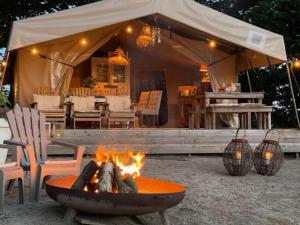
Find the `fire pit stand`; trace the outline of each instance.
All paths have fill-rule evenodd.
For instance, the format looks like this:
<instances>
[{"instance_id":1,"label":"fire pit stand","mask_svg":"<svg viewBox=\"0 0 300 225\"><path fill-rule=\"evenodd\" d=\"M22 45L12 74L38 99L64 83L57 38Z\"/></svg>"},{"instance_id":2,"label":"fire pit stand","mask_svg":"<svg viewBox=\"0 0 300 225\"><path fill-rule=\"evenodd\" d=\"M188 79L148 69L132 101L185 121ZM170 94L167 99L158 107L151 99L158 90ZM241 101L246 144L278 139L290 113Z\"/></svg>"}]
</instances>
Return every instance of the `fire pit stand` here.
<instances>
[{"instance_id":1,"label":"fire pit stand","mask_svg":"<svg viewBox=\"0 0 300 225\"><path fill-rule=\"evenodd\" d=\"M100 218L89 215L83 215L79 214L81 215L76 215L71 221L75 220L77 222L84 225L104 225L106 224L101 221L99 221ZM135 224L146 225L149 224L142 219L136 216L129 216L127 217L129 221L134 223ZM163 212L159 212L160 217L162 225L171 225L165 211ZM124 217L122 217L118 220L122 220L122 223L124 223ZM68 221L68 224L70 224L70 221Z\"/></svg>"},{"instance_id":2,"label":"fire pit stand","mask_svg":"<svg viewBox=\"0 0 300 225\"><path fill-rule=\"evenodd\" d=\"M77 178L76 176L66 176L68 177L53 178L46 181L46 191L49 197L69 208L65 217L65 221L69 223L73 221L76 215L77 211L85 213L100 215L123 216L135 216L159 212L162 225L171 225L166 214L166 210L177 205L183 200L185 193L185 189L182 185L157 179L138 177L135 180L139 188L139 193L122 193L100 192L102 193L85 192L81 190L70 189Z\"/></svg>"}]
</instances>

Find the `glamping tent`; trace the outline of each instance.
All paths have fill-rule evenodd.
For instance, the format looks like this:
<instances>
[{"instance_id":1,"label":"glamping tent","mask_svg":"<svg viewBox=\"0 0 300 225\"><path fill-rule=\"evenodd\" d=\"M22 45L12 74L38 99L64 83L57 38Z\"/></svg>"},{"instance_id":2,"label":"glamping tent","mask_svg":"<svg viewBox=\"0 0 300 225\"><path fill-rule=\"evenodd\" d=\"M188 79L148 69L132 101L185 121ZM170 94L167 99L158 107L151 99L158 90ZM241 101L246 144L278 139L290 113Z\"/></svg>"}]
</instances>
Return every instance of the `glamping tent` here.
<instances>
[{"instance_id":1,"label":"glamping tent","mask_svg":"<svg viewBox=\"0 0 300 225\"><path fill-rule=\"evenodd\" d=\"M32 96L34 88L47 86L53 88L57 93L66 94L75 75L74 70L81 71L86 67L85 63L105 46L110 51L114 50L107 47L112 40L128 52L131 63L131 96L136 83L135 74L141 74L148 68L163 68L168 74L166 78L167 86L171 90L168 94L169 100L169 112L173 112L177 103L177 86L181 84L186 85L200 78L198 69L200 64L208 65L210 79L213 90L218 91L221 86L225 86L237 81L238 74L244 70L281 63L287 60L283 37L279 35L228 16L204 6L192 0L105 0L98 2L62 11L17 21L13 25L7 50L11 56L15 57L14 64L14 70L6 74L7 77L13 76L15 98L18 103L25 106L31 104L33 100ZM133 28L139 32L145 23L160 28L161 43L145 51L140 50L135 43L136 36L127 34L124 30L127 25L133 25ZM216 47L212 48L208 45L211 40ZM80 40L84 40L84 46Z\"/></svg>"}]
</instances>

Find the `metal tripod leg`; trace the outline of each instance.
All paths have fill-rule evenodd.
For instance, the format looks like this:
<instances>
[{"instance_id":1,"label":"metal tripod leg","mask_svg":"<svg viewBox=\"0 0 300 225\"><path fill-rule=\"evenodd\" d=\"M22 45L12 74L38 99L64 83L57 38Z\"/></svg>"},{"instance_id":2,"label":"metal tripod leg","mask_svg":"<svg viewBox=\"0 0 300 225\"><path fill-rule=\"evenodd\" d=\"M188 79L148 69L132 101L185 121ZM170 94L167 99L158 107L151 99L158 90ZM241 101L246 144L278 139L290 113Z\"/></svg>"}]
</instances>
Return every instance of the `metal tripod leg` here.
<instances>
[{"instance_id":1,"label":"metal tripod leg","mask_svg":"<svg viewBox=\"0 0 300 225\"><path fill-rule=\"evenodd\" d=\"M168 217L165 210L163 211L159 211L159 213L162 225L171 225Z\"/></svg>"}]
</instances>

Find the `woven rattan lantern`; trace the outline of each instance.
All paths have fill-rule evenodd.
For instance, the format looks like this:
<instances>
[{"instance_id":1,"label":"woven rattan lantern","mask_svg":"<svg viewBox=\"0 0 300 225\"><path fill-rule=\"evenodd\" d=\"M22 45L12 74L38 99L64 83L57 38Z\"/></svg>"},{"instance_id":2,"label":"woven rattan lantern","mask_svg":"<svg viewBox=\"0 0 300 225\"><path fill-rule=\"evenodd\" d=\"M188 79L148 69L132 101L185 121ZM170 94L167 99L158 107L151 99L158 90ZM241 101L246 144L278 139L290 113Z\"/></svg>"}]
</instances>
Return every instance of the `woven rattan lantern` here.
<instances>
[{"instance_id":1,"label":"woven rattan lantern","mask_svg":"<svg viewBox=\"0 0 300 225\"><path fill-rule=\"evenodd\" d=\"M253 153L251 147L248 143L248 142L245 138L245 136L242 140L237 138L239 129L237 130L235 139L232 139L225 149L223 155L223 162L226 169L230 175L237 176L242 176L246 175L249 170L251 169L253 162Z\"/></svg>"},{"instance_id":2,"label":"woven rattan lantern","mask_svg":"<svg viewBox=\"0 0 300 225\"><path fill-rule=\"evenodd\" d=\"M275 173L279 171L284 160L284 153L280 145L279 144L279 139L278 141L266 139L268 134L271 131L269 130L266 134L264 139L256 148L254 152L254 166L258 174L271 176L277 174Z\"/></svg>"}]
</instances>

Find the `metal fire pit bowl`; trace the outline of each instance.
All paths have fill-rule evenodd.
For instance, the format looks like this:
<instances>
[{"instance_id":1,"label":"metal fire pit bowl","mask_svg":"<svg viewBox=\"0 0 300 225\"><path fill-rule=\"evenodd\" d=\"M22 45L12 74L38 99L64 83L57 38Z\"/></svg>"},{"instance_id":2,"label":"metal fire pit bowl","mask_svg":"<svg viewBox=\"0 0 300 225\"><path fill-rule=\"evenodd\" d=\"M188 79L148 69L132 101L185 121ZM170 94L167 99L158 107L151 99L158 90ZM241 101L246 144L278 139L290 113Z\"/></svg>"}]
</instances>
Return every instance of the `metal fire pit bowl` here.
<instances>
[{"instance_id":1,"label":"metal fire pit bowl","mask_svg":"<svg viewBox=\"0 0 300 225\"><path fill-rule=\"evenodd\" d=\"M70 189L77 177L75 176L68 176L65 177L50 179L46 182L46 192L51 198L65 206L75 209L81 212L106 215L131 216L159 212L163 212L167 209L175 206L181 202L185 195L185 190L184 186L174 183L156 179L141 177L136 178L136 182L139 188L139 193L115 193L103 192L98 194L94 193L75 190Z\"/></svg>"}]
</instances>

